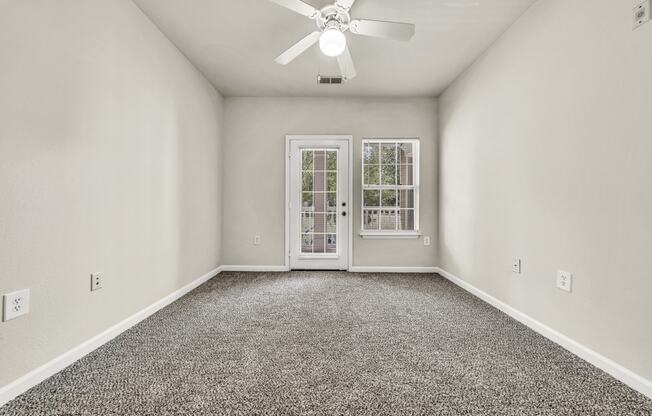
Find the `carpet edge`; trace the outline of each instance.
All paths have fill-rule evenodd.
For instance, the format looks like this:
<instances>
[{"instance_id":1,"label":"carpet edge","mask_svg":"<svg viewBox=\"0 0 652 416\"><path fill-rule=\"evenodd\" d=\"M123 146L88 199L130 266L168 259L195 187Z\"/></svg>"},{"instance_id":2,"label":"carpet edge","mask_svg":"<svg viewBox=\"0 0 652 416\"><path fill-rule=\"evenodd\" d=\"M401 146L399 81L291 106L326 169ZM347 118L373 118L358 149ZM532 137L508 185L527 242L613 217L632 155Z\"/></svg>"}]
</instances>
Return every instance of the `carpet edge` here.
<instances>
[{"instance_id":1,"label":"carpet edge","mask_svg":"<svg viewBox=\"0 0 652 416\"><path fill-rule=\"evenodd\" d=\"M132 327L185 295L207 281L220 274L223 270L223 266L219 266L177 290L87 340L4 386L0 387L0 407L55 374L59 372Z\"/></svg>"},{"instance_id":2,"label":"carpet edge","mask_svg":"<svg viewBox=\"0 0 652 416\"><path fill-rule=\"evenodd\" d=\"M652 381L632 371L552 328L540 322L526 314L507 304L449 272L439 267L437 273L459 287L498 309L543 336L587 362L602 370L623 383L652 400Z\"/></svg>"}]
</instances>

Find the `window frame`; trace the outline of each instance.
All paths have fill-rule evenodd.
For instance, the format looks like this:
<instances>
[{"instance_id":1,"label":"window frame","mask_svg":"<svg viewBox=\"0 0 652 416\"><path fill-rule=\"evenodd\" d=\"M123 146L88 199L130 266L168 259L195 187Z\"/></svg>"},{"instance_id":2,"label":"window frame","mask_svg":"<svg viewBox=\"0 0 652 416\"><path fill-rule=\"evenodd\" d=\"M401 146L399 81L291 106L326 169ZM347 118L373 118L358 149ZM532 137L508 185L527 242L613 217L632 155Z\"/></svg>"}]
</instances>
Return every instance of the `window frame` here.
<instances>
[{"instance_id":1,"label":"window frame","mask_svg":"<svg viewBox=\"0 0 652 416\"><path fill-rule=\"evenodd\" d=\"M360 237L367 239L415 239L421 237L419 216L420 208L419 202L420 186L419 171L420 173L420 142L419 138L363 138L361 146L361 165L360 218L361 222L360 229ZM366 230L364 227L364 191L371 189L375 189L380 190L384 189L407 190L414 190L414 230ZM371 188L365 184L365 160L364 153L365 145L371 143L379 143L381 149L383 143L408 143L412 144L413 152L413 161L412 165L413 173L413 185L375 185Z\"/></svg>"}]
</instances>

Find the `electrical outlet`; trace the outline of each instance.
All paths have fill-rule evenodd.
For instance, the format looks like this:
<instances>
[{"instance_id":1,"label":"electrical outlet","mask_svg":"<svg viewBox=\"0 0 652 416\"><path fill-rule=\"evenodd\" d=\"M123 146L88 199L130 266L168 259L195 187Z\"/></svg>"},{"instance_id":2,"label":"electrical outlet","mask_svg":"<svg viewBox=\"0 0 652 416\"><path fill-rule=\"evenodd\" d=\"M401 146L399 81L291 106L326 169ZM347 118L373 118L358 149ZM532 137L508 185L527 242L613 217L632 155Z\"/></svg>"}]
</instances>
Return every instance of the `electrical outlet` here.
<instances>
[{"instance_id":1,"label":"electrical outlet","mask_svg":"<svg viewBox=\"0 0 652 416\"><path fill-rule=\"evenodd\" d=\"M28 313L30 304L30 290L28 289L21 290L3 295L3 321L8 321Z\"/></svg>"},{"instance_id":2,"label":"electrical outlet","mask_svg":"<svg viewBox=\"0 0 652 416\"><path fill-rule=\"evenodd\" d=\"M569 292L571 292L572 288L572 275L570 272L559 270L557 273L557 288Z\"/></svg>"},{"instance_id":3,"label":"electrical outlet","mask_svg":"<svg viewBox=\"0 0 652 416\"><path fill-rule=\"evenodd\" d=\"M92 274L91 275L91 291L95 291L100 290L103 286L103 273L94 273Z\"/></svg>"},{"instance_id":4,"label":"electrical outlet","mask_svg":"<svg viewBox=\"0 0 652 416\"><path fill-rule=\"evenodd\" d=\"M522 267L522 263L521 259L517 258L514 258L512 264L512 269L513 273L520 274L521 274Z\"/></svg>"},{"instance_id":5,"label":"electrical outlet","mask_svg":"<svg viewBox=\"0 0 652 416\"><path fill-rule=\"evenodd\" d=\"M424 246L430 246L431 244L431 237L429 236L424 236L423 241Z\"/></svg>"},{"instance_id":6,"label":"electrical outlet","mask_svg":"<svg viewBox=\"0 0 652 416\"><path fill-rule=\"evenodd\" d=\"M262 245L262 240L261 236L257 235L258 236L254 236L254 240L253 243L255 246L259 246Z\"/></svg>"},{"instance_id":7,"label":"electrical outlet","mask_svg":"<svg viewBox=\"0 0 652 416\"><path fill-rule=\"evenodd\" d=\"M636 29L646 23L650 20L650 0L644 0L633 8L633 29Z\"/></svg>"}]
</instances>

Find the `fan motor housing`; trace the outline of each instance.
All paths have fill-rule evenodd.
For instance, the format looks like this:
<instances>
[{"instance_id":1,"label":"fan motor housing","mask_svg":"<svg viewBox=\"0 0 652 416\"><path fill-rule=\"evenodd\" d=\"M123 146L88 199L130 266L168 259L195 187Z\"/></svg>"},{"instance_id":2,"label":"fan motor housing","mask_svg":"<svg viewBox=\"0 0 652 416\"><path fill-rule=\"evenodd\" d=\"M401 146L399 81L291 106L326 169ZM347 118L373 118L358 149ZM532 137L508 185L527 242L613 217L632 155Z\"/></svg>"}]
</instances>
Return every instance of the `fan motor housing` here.
<instances>
[{"instance_id":1,"label":"fan motor housing","mask_svg":"<svg viewBox=\"0 0 652 416\"><path fill-rule=\"evenodd\" d=\"M316 18L316 23L319 29L323 31L330 27L337 26L343 32L348 29L351 19L350 14L344 9L335 5L329 5L320 10L320 16Z\"/></svg>"}]
</instances>

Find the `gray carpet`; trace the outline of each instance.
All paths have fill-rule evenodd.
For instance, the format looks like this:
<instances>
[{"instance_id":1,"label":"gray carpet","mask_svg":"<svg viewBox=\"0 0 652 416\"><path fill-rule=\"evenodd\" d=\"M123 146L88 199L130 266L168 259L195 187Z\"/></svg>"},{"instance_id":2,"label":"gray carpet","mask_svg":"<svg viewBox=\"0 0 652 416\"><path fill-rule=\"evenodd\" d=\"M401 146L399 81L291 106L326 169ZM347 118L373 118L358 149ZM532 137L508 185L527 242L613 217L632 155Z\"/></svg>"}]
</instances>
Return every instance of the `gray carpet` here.
<instances>
[{"instance_id":1,"label":"gray carpet","mask_svg":"<svg viewBox=\"0 0 652 416\"><path fill-rule=\"evenodd\" d=\"M652 415L652 402L626 386L438 276L430 275L353 274L322 272L297 272L281 274L263 273L224 273L0 409L0 415L110 415L331 414L527 415Z\"/></svg>"}]
</instances>

